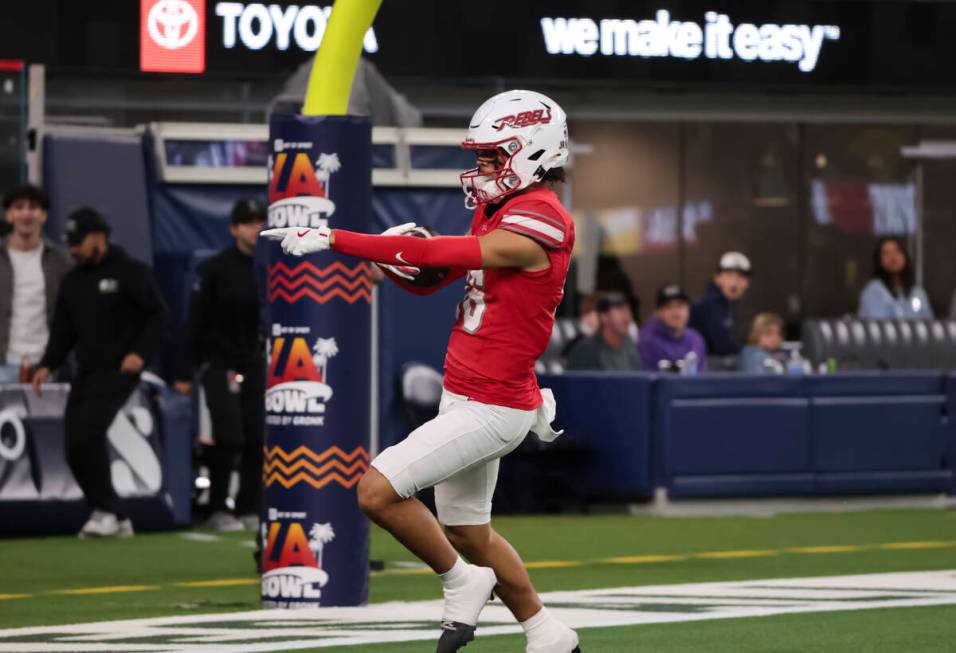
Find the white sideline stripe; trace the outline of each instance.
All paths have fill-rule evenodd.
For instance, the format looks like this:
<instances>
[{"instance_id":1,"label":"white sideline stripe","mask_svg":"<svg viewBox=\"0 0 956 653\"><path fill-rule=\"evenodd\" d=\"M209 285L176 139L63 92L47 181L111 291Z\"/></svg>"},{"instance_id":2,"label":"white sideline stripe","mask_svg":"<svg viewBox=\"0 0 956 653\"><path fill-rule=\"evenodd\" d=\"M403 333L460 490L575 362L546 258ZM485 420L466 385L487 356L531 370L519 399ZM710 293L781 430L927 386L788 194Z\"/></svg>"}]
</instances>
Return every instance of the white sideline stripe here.
<instances>
[{"instance_id":1,"label":"white sideline stripe","mask_svg":"<svg viewBox=\"0 0 956 653\"><path fill-rule=\"evenodd\" d=\"M519 226L542 234L558 242L563 242L564 237L564 233L560 230L542 221L535 218L513 215L509 215L502 218L502 223L509 224L514 224Z\"/></svg>"},{"instance_id":2,"label":"white sideline stripe","mask_svg":"<svg viewBox=\"0 0 956 653\"><path fill-rule=\"evenodd\" d=\"M219 541L222 539L217 536L209 534L192 532L180 533L180 536L183 539L200 542L212 542Z\"/></svg>"},{"instance_id":3,"label":"white sideline stripe","mask_svg":"<svg viewBox=\"0 0 956 653\"><path fill-rule=\"evenodd\" d=\"M429 641L437 639L441 601L375 603L367 607L252 611L0 630L0 652L47 653L101 651L127 651L165 653L251 653L365 644L365 650L388 651L382 644L413 641ZM558 592L541 595L553 614L573 628L584 629L821 612L914 607L956 604L956 570L684 584ZM520 633L522 629L498 600L484 610L478 636ZM3 641L15 637L47 635L57 641L19 643ZM169 637L174 643L127 643L124 639ZM680 604L689 605L688 612L677 611ZM587 631L582 632L582 644L587 644ZM235 624L236 628L222 627L227 623ZM359 624L374 624L364 630Z\"/></svg>"}]
</instances>

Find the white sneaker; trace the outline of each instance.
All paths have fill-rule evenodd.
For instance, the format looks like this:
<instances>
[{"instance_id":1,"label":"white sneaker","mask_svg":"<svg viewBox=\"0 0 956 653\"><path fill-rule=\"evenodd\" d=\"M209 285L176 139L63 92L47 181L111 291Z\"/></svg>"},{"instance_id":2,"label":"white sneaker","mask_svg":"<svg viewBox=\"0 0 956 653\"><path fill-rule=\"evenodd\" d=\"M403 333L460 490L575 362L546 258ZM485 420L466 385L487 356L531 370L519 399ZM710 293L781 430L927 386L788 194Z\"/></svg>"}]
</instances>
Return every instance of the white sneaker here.
<instances>
[{"instance_id":1,"label":"white sneaker","mask_svg":"<svg viewBox=\"0 0 956 653\"><path fill-rule=\"evenodd\" d=\"M122 538L132 537L134 533L130 519L119 520L115 514L98 510L94 510L89 518L80 531L78 535L81 538L113 537Z\"/></svg>"},{"instance_id":2,"label":"white sneaker","mask_svg":"<svg viewBox=\"0 0 956 653\"><path fill-rule=\"evenodd\" d=\"M255 514L249 514L236 517L240 523L241 522L245 530L249 531L258 532L259 528L259 516Z\"/></svg>"},{"instance_id":3,"label":"white sneaker","mask_svg":"<svg viewBox=\"0 0 956 653\"><path fill-rule=\"evenodd\" d=\"M579 638L576 632L555 619L552 625L544 636L535 637L533 641L529 638L525 653L580 653Z\"/></svg>"},{"instance_id":4,"label":"white sneaker","mask_svg":"<svg viewBox=\"0 0 956 653\"><path fill-rule=\"evenodd\" d=\"M225 511L216 511L211 515L206 524L206 527L212 530L220 532L237 532L245 530L245 526L230 513Z\"/></svg>"},{"instance_id":5,"label":"white sneaker","mask_svg":"<svg viewBox=\"0 0 956 653\"><path fill-rule=\"evenodd\" d=\"M442 634L437 647L437 653L450 653L464 646L474 638L474 634L480 613L491 597L493 588L498 583L493 569L467 564L469 577L466 582L454 588L443 588L444 598L444 606L442 618Z\"/></svg>"}]
</instances>

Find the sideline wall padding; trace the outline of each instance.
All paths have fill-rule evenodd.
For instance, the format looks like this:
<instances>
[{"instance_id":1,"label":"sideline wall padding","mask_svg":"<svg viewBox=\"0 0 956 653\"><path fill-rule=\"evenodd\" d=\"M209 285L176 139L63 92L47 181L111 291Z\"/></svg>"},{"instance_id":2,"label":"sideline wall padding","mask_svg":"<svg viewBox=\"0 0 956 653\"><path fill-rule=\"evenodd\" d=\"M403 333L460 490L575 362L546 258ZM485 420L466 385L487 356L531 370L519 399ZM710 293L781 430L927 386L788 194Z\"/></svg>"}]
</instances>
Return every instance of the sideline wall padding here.
<instances>
[{"instance_id":1,"label":"sideline wall padding","mask_svg":"<svg viewBox=\"0 0 956 653\"><path fill-rule=\"evenodd\" d=\"M952 491L956 430L949 416L956 402L952 381L937 373L857 373L828 376L784 377L709 375L694 378L660 377L657 382L654 410L657 484L666 488L672 497L813 495Z\"/></svg>"},{"instance_id":2,"label":"sideline wall padding","mask_svg":"<svg viewBox=\"0 0 956 653\"><path fill-rule=\"evenodd\" d=\"M667 486L673 495L721 493L762 494L811 492L813 483L808 436L808 400L802 395L800 377L755 377L724 374L695 377L662 376L658 378L654 405L656 434L655 441L658 482Z\"/></svg>"},{"instance_id":3,"label":"sideline wall padding","mask_svg":"<svg viewBox=\"0 0 956 653\"><path fill-rule=\"evenodd\" d=\"M557 403L556 428L566 430L556 442L571 442L585 445L586 454L580 462L580 477L568 480L585 485L588 496L632 499L649 498L653 495L651 432L651 413L653 376L646 374L586 372L571 372L560 375L539 375L539 386L552 388Z\"/></svg>"},{"instance_id":4,"label":"sideline wall padding","mask_svg":"<svg viewBox=\"0 0 956 653\"><path fill-rule=\"evenodd\" d=\"M804 384L810 400L809 430L817 491L826 493L910 491L939 491L949 484L953 471L945 466L952 433L946 413L945 377L932 373L859 373L845 376L806 377Z\"/></svg>"}]
</instances>

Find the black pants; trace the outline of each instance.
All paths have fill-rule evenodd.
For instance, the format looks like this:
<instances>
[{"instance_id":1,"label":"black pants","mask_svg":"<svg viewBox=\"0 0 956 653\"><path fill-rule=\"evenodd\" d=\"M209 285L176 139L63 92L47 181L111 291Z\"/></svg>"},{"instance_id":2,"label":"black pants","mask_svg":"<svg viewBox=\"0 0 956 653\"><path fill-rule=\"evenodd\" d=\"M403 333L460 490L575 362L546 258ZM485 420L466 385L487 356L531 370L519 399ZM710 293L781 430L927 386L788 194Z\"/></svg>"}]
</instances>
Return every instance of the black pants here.
<instances>
[{"instance_id":1,"label":"black pants","mask_svg":"<svg viewBox=\"0 0 956 653\"><path fill-rule=\"evenodd\" d=\"M238 369L211 366L202 374L202 382L211 416L214 445L210 457L210 511L226 510L230 477L238 462L240 485L235 505L235 514L240 515L259 514L262 492L265 372L263 365L257 363ZM235 380L237 374L242 376L241 383Z\"/></svg>"},{"instance_id":2,"label":"black pants","mask_svg":"<svg viewBox=\"0 0 956 653\"><path fill-rule=\"evenodd\" d=\"M81 373L73 380L65 409L65 435L66 459L75 478L91 508L121 515L118 496L112 483L107 431L114 418L138 385L139 375L108 371Z\"/></svg>"}]
</instances>

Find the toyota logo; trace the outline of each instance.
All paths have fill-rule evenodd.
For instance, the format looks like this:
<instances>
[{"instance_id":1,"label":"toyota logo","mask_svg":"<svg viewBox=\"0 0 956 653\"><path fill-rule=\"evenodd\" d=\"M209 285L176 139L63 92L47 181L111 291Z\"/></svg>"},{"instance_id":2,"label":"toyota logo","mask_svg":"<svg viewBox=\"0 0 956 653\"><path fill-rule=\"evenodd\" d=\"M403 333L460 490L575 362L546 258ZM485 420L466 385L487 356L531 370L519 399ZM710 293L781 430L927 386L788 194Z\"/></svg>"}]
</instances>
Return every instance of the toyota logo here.
<instances>
[{"instance_id":1,"label":"toyota logo","mask_svg":"<svg viewBox=\"0 0 956 653\"><path fill-rule=\"evenodd\" d=\"M147 26L150 36L158 46L172 50L181 48L189 44L195 37L198 31L199 19L195 10L186 0L160 0L151 9L147 18Z\"/></svg>"}]
</instances>

